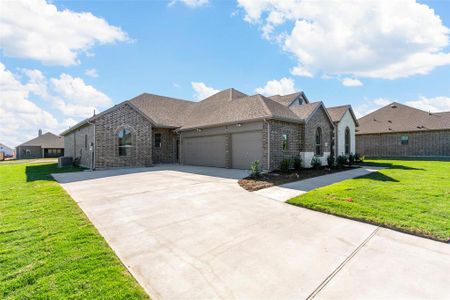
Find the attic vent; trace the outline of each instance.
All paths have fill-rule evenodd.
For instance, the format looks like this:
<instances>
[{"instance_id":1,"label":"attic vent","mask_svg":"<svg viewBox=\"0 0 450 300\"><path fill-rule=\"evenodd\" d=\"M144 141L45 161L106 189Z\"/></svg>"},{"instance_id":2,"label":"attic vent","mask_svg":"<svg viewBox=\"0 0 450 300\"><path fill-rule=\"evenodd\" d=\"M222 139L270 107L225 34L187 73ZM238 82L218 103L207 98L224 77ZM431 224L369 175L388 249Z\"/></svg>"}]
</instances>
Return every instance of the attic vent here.
<instances>
[{"instance_id":1,"label":"attic vent","mask_svg":"<svg viewBox=\"0 0 450 300\"><path fill-rule=\"evenodd\" d=\"M397 108L397 105L393 104L392 106L391 104L391 108Z\"/></svg>"},{"instance_id":2,"label":"attic vent","mask_svg":"<svg viewBox=\"0 0 450 300\"><path fill-rule=\"evenodd\" d=\"M374 119L372 120L376 122L377 121L376 118L372 118Z\"/></svg>"},{"instance_id":3,"label":"attic vent","mask_svg":"<svg viewBox=\"0 0 450 300\"><path fill-rule=\"evenodd\" d=\"M390 123L392 123L392 121L390 120L387 121Z\"/></svg>"},{"instance_id":4,"label":"attic vent","mask_svg":"<svg viewBox=\"0 0 450 300\"><path fill-rule=\"evenodd\" d=\"M391 131L393 130L389 127L388 130Z\"/></svg>"}]
</instances>

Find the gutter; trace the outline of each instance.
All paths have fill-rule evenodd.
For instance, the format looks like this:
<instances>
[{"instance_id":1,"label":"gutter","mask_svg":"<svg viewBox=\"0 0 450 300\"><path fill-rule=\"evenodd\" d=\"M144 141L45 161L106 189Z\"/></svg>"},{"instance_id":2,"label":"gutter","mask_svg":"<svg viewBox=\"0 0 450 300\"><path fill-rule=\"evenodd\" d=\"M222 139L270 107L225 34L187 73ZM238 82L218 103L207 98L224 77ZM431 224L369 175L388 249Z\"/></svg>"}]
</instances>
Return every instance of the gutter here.
<instances>
[{"instance_id":1,"label":"gutter","mask_svg":"<svg viewBox=\"0 0 450 300\"><path fill-rule=\"evenodd\" d=\"M268 145L267 150L268 151L267 156L267 167L269 172L270 170L270 124L266 119L262 120L267 124L267 141Z\"/></svg>"}]
</instances>

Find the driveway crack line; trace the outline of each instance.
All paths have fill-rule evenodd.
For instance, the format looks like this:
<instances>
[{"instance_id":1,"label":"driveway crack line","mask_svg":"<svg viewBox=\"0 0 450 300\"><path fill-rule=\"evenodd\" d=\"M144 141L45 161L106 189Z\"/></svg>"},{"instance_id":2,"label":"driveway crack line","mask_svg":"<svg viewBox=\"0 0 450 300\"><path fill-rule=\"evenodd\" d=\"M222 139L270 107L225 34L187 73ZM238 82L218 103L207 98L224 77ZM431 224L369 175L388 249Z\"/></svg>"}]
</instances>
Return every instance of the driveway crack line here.
<instances>
[{"instance_id":1,"label":"driveway crack line","mask_svg":"<svg viewBox=\"0 0 450 300\"><path fill-rule=\"evenodd\" d=\"M380 227L377 227L356 249L335 269L332 273L325 278L325 280L305 299L312 299L316 297L318 293L322 290L347 263L365 246L371 239L379 231Z\"/></svg>"}]
</instances>

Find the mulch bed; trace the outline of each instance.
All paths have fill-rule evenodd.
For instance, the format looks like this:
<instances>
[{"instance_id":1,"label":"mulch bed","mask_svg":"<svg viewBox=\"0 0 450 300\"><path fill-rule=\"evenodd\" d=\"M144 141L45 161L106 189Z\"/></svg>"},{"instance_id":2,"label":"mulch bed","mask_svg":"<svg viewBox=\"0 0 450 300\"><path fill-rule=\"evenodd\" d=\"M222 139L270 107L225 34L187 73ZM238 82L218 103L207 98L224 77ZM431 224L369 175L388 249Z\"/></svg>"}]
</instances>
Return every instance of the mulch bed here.
<instances>
[{"instance_id":1,"label":"mulch bed","mask_svg":"<svg viewBox=\"0 0 450 300\"><path fill-rule=\"evenodd\" d=\"M276 186L296 181L315 177L349 170L354 169L359 167L355 166L353 167L347 167L336 169L325 168L317 169L302 169L299 171L293 171L289 173L272 172L263 174L257 178L247 177L239 180L238 182L241 187L249 191L255 191L273 186Z\"/></svg>"}]
</instances>

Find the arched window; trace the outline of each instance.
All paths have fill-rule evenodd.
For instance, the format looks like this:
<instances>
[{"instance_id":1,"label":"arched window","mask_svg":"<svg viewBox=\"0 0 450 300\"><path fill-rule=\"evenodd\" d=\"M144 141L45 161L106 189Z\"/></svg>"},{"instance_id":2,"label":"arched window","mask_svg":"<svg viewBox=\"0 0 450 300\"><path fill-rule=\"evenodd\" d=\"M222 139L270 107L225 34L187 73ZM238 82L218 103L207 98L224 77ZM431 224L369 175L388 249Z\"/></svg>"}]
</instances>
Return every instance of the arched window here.
<instances>
[{"instance_id":1,"label":"arched window","mask_svg":"<svg viewBox=\"0 0 450 300\"><path fill-rule=\"evenodd\" d=\"M322 132L320 127L318 127L316 131L315 140L315 155L321 156L322 154Z\"/></svg>"},{"instance_id":2,"label":"arched window","mask_svg":"<svg viewBox=\"0 0 450 300\"><path fill-rule=\"evenodd\" d=\"M118 133L118 138L119 144L118 142L119 152L119 156L129 156L132 145L131 132L127 129L121 129Z\"/></svg>"},{"instance_id":3,"label":"arched window","mask_svg":"<svg viewBox=\"0 0 450 300\"><path fill-rule=\"evenodd\" d=\"M350 154L350 146L351 140L350 131L349 127L346 127L345 132L345 154L348 155Z\"/></svg>"}]
</instances>

